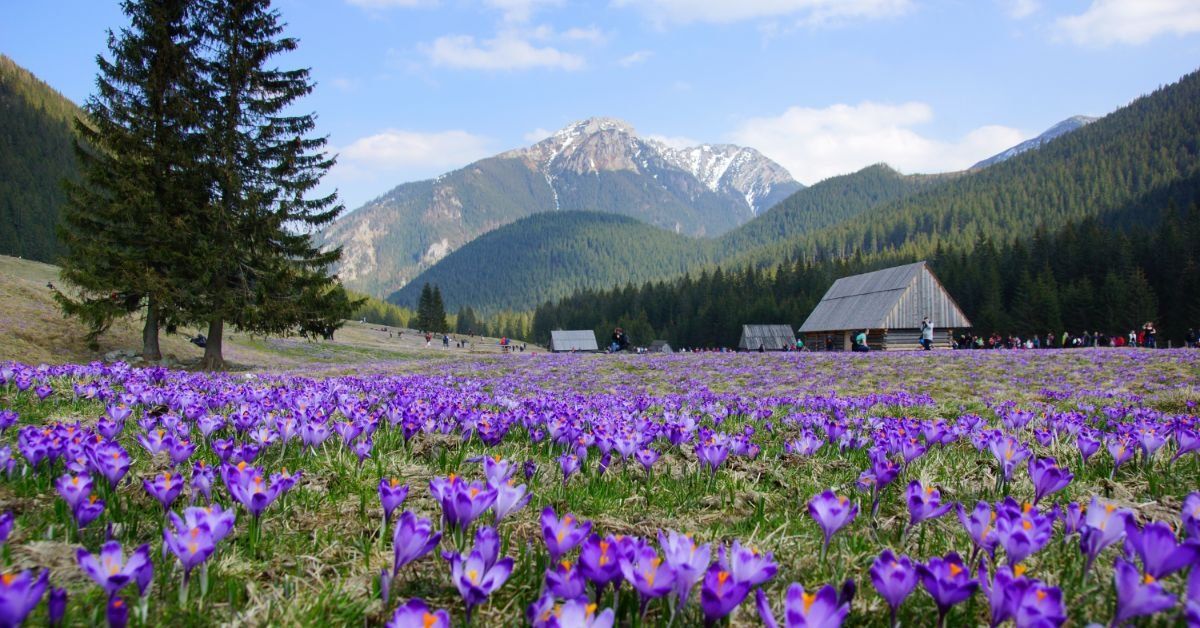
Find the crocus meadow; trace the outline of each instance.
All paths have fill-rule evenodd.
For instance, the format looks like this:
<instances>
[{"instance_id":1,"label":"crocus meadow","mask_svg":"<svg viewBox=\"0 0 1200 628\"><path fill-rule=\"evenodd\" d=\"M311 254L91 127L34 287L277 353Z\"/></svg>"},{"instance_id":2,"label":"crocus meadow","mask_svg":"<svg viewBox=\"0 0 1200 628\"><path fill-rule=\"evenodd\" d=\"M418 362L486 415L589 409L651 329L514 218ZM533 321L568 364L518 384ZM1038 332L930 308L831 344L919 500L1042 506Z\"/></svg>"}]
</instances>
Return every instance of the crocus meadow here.
<instances>
[{"instance_id":1,"label":"crocus meadow","mask_svg":"<svg viewBox=\"0 0 1200 628\"><path fill-rule=\"evenodd\" d=\"M117 364L0 366L0 625L184 624L651 626L1017 625L1021 626L1200 622L1200 531L1200 352L1098 349L1066 352L935 352L903 355L715 354L664 356L555 356L527 354L356 365L352 372L265 372L212 375Z\"/></svg>"}]
</instances>

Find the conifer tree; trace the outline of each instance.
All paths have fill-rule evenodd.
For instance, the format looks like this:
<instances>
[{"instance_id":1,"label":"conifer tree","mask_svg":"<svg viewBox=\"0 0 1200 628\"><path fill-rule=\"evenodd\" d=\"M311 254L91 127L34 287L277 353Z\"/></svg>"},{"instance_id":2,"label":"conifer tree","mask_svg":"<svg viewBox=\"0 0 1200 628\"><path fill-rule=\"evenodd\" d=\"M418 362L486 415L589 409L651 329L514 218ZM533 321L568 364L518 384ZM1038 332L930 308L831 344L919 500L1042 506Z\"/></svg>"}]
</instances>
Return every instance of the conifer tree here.
<instances>
[{"instance_id":1,"label":"conifer tree","mask_svg":"<svg viewBox=\"0 0 1200 628\"><path fill-rule=\"evenodd\" d=\"M213 197L208 207L202 242L195 250L206 271L194 282L189 315L208 324L208 341L202 366L207 369L223 369L222 342L225 323L256 333L275 333L296 329L306 336L327 328L340 314L352 311L345 292L335 288L336 280L325 273L340 257L340 249L320 251L311 240L309 232L334 220L343 208L333 194L316 198L308 197L335 161L324 153L325 137L309 137L315 127L315 114L293 114L299 99L313 91L308 69L279 70L280 56L297 48L297 40L283 36L283 22L268 0L204 0L204 38L210 51L205 73L211 96L203 100L208 141L205 150Z\"/></svg>"},{"instance_id":2,"label":"conifer tree","mask_svg":"<svg viewBox=\"0 0 1200 628\"><path fill-rule=\"evenodd\" d=\"M109 59L98 55L97 91L84 106L88 119L76 121L77 153L83 172L82 182L68 184L69 201L60 235L70 251L62 261L62 277L79 288L77 299L58 292L56 296L66 313L81 318L89 327L91 342L117 318L144 310L142 358L159 360L159 328L177 322L181 286L190 272L190 250L205 197L203 181L197 177L199 114L195 104L198 99L198 42L192 25L195 14L196 0L126 1L121 5L130 26L108 34Z\"/></svg>"}]
</instances>

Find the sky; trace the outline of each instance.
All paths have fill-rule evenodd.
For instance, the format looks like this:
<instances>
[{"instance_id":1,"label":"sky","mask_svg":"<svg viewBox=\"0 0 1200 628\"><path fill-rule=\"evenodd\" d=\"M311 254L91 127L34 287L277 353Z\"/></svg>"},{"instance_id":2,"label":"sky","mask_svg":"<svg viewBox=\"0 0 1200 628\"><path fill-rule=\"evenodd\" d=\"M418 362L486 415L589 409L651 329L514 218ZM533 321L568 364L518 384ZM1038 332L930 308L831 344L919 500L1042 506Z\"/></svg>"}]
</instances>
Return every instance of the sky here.
<instances>
[{"instance_id":1,"label":"sky","mask_svg":"<svg viewBox=\"0 0 1200 628\"><path fill-rule=\"evenodd\" d=\"M1196 69L1200 62L1200 0L549 0L275 0L290 35L300 40L299 49L278 59L281 68L310 67L317 89L298 106L318 114L318 129L340 159L323 183L353 209L404 182L429 178L502 151L528 145L577 120L593 116L617 117L670 144L733 143L754 147L781 164L805 185L883 161L905 173L956 171L1029 138L1072 115L1103 115ZM127 25L117 0L8 1L0 25L0 50L79 104L93 92L97 54L105 53L106 31Z\"/></svg>"}]
</instances>

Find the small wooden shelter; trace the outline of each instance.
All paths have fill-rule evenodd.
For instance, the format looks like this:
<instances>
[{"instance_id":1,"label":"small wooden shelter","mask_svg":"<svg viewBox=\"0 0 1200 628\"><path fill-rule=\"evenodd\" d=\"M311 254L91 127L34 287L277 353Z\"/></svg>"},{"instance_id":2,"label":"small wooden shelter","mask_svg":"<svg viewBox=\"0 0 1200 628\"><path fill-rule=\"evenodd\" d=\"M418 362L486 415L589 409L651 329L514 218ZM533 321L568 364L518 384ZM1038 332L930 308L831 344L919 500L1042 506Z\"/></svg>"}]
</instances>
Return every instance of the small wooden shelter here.
<instances>
[{"instance_id":1,"label":"small wooden shelter","mask_svg":"<svg viewBox=\"0 0 1200 628\"><path fill-rule=\"evenodd\" d=\"M555 330L551 332L550 352L595 352L599 350L595 335L592 330Z\"/></svg>"},{"instance_id":2,"label":"small wooden shelter","mask_svg":"<svg viewBox=\"0 0 1200 628\"><path fill-rule=\"evenodd\" d=\"M648 353L665 353L669 354L674 352L669 343L665 340L653 340L648 348Z\"/></svg>"},{"instance_id":3,"label":"small wooden shelter","mask_svg":"<svg viewBox=\"0 0 1200 628\"><path fill-rule=\"evenodd\" d=\"M776 325L753 324L744 326L738 348L742 350L757 351L761 348L766 351L782 351L795 347L795 335L789 325Z\"/></svg>"},{"instance_id":4,"label":"small wooden shelter","mask_svg":"<svg viewBox=\"0 0 1200 628\"><path fill-rule=\"evenodd\" d=\"M924 261L914 263L843 278L835 281L800 329L808 346L814 349L823 349L826 345L826 337L832 337L835 350L850 350L853 335L869 329L868 344L873 350L919 350L921 320L928 315L934 327L933 346L948 348L952 345L954 330L972 327L970 322Z\"/></svg>"}]
</instances>

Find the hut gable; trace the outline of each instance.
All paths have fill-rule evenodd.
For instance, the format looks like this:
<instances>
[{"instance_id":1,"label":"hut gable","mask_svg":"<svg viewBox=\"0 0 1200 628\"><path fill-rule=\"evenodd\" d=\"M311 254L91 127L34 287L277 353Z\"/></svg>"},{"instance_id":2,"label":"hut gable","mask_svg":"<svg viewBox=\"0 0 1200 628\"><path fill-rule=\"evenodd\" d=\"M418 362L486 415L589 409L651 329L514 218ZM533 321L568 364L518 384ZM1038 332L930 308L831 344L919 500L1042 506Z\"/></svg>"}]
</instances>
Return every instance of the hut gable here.
<instances>
[{"instance_id":1,"label":"hut gable","mask_svg":"<svg viewBox=\"0 0 1200 628\"><path fill-rule=\"evenodd\" d=\"M923 261L844 278L836 281L800 328L803 333L864 329L918 329L923 316L929 315L937 328L966 328L972 325L928 267L927 263Z\"/></svg>"},{"instance_id":2,"label":"hut gable","mask_svg":"<svg viewBox=\"0 0 1200 628\"><path fill-rule=\"evenodd\" d=\"M744 325L739 348L745 350L756 351L761 347L765 350L777 351L782 350L795 346L795 335L789 325Z\"/></svg>"},{"instance_id":3,"label":"hut gable","mask_svg":"<svg viewBox=\"0 0 1200 628\"><path fill-rule=\"evenodd\" d=\"M594 352L599 350L595 335L592 330L556 330L551 332L550 350L554 352L587 351Z\"/></svg>"}]
</instances>

